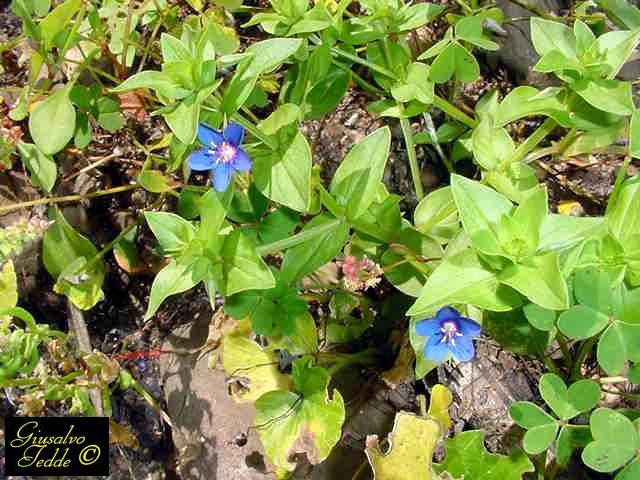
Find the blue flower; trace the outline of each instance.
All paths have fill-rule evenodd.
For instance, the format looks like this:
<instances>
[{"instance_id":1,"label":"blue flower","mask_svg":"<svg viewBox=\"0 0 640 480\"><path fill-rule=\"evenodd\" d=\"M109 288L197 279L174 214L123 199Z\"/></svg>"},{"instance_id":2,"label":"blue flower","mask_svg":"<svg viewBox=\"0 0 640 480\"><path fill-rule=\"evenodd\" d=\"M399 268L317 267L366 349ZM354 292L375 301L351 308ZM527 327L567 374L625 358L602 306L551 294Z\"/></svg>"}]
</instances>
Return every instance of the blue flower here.
<instances>
[{"instance_id":1,"label":"blue flower","mask_svg":"<svg viewBox=\"0 0 640 480\"><path fill-rule=\"evenodd\" d=\"M199 171L210 171L213 185L217 191L222 192L227 190L234 171L245 172L249 171L251 167L251 160L247 154L241 147L245 131L243 127L236 123L231 123L222 131L215 130L204 124L200 124L198 128L198 139L205 146L193 152L189 158L189 165L192 170Z\"/></svg>"},{"instance_id":2,"label":"blue flower","mask_svg":"<svg viewBox=\"0 0 640 480\"><path fill-rule=\"evenodd\" d=\"M437 313L435 317L416 322L416 331L419 335L429 337L423 349L425 359L437 362L443 362L451 353L456 360L463 362L473 360L475 353L473 339L480 336L481 326L473 320L461 316L457 310L451 307L443 307Z\"/></svg>"}]
</instances>

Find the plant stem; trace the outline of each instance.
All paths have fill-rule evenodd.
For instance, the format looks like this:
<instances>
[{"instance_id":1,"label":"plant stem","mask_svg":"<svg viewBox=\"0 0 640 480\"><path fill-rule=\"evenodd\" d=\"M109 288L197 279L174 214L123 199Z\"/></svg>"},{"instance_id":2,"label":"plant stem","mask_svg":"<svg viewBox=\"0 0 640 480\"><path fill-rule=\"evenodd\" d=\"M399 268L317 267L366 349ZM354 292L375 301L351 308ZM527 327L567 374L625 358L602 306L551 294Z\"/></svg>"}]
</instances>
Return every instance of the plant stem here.
<instances>
[{"instance_id":1,"label":"plant stem","mask_svg":"<svg viewBox=\"0 0 640 480\"><path fill-rule=\"evenodd\" d=\"M503 164L506 165L520 161L530 152L552 131L557 127L557 122L551 118L547 118L532 134L513 151L511 155L504 160Z\"/></svg>"},{"instance_id":2,"label":"plant stem","mask_svg":"<svg viewBox=\"0 0 640 480\"><path fill-rule=\"evenodd\" d=\"M529 2L525 0L511 0L512 2L526 10L536 14L536 15L548 20L558 20L560 18L544 10L536 5Z\"/></svg>"},{"instance_id":3,"label":"plant stem","mask_svg":"<svg viewBox=\"0 0 640 480\"><path fill-rule=\"evenodd\" d=\"M471 128L475 127L477 123L476 120L469 116L461 110L456 107L448 101L436 95L434 97L433 105L435 106L451 117L457 120Z\"/></svg>"},{"instance_id":4,"label":"plant stem","mask_svg":"<svg viewBox=\"0 0 640 480\"><path fill-rule=\"evenodd\" d=\"M563 355L567 369L571 369L573 362L571 354L566 341L564 337L561 333L556 334L556 339L559 345Z\"/></svg>"},{"instance_id":5,"label":"plant stem","mask_svg":"<svg viewBox=\"0 0 640 480\"><path fill-rule=\"evenodd\" d=\"M294 235L284 239L265 244L256 248L257 253L262 256L263 256L293 247L302 243L315 236L331 230L341 223L341 219L335 219L319 225L302 231Z\"/></svg>"},{"instance_id":6,"label":"plant stem","mask_svg":"<svg viewBox=\"0 0 640 480\"><path fill-rule=\"evenodd\" d=\"M453 164L443 150L438 140L437 133L433 120L429 112L424 112L423 117L425 124L426 130L429 136L436 151L441 158L447 169L450 174L454 172Z\"/></svg>"},{"instance_id":7,"label":"plant stem","mask_svg":"<svg viewBox=\"0 0 640 480\"><path fill-rule=\"evenodd\" d=\"M332 47L331 52L344 58L352 61L368 68L378 73L394 80L398 80L395 74L389 70L374 63L368 61L356 55L351 54L340 49L336 47Z\"/></svg>"},{"instance_id":8,"label":"plant stem","mask_svg":"<svg viewBox=\"0 0 640 480\"><path fill-rule=\"evenodd\" d=\"M583 343L575 360L571 374L571 380L574 381L581 377L581 367L587 357L590 353L597 341L599 337L592 337Z\"/></svg>"},{"instance_id":9,"label":"plant stem","mask_svg":"<svg viewBox=\"0 0 640 480\"><path fill-rule=\"evenodd\" d=\"M54 204L78 201L87 200L99 197L124 192L142 187L138 183L134 184L126 185L84 194L70 195L58 197L53 197L45 198L13 204L5 206L0 206L0 214L2 214L22 208L25 208L40 205Z\"/></svg>"},{"instance_id":10,"label":"plant stem","mask_svg":"<svg viewBox=\"0 0 640 480\"><path fill-rule=\"evenodd\" d=\"M409 119L405 118L401 118L400 123L406 145L410 169L416 195L418 202L424 197L424 192L421 179L421 174L417 159L412 129ZM401 104L397 105L402 108Z\"/></svg>"}]
</instances>

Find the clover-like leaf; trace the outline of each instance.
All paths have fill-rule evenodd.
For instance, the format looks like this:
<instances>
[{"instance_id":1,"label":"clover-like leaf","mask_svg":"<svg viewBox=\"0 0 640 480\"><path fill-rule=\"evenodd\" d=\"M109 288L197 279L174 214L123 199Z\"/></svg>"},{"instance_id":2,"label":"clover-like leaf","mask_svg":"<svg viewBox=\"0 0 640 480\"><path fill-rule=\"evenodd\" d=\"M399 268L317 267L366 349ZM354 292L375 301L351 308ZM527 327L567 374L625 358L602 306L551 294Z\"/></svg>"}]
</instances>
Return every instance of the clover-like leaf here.
<instances>
[{"instance_id":1,"label":"clover-like leaf","mask_svg":"<svg viewBox=\"0 0 640 480\"><path fill-rule=\"evenodd\" d=\"M368 460L373 470L375 480L430 480L434 479L431 467L433 450L442 432L440 424L437 420L427 417L420 417L407 412L400 411L396 415L393 429L387 438L391 448L386 454L381 451L377 435L367 435L365 452Z\"/></svg>"},{"instance_id":2,"label":"clover-like leaf","mask_svg":"<svg viewBox=\"0 0 640 480\"><path fill-rule=\"evenodd\" d=\"M568 388L562 379L557 374L549 373L542 376L539 382L539 388L542 397L549 406L559 418L566 420L570 419L576 416L581 412L586 411L594 407L598 402L600 395L600 389L598 383L591 380L581 380L574 383Z\"/></svg>"},{"instance_id":3,"label":"clover-like leaf","mask_svg":"<svg viewBox=\"0 0 640 480\"><path fill-rule=\"evenodd\" d=\"M527 430L523 440L523 447L526 452L532 454L537 454L547 449L551 443L555 440L558 428L558 423L553 417L545 412L538 406L530 402L523 401L514 403L510 409L510 415L516 423Z\"/></svg>"},{"instance_id":4,"label":"clover-like leaf","mask_svg":"<svg viewBox=\"0 0 640 480\"><path fill-rule=\"evenodd\" d=\"M621 413L607 408L600 408L593 412L590 419L591 432L594 440L586 446L582 453L582 460L589 467L599 472L611 472L625 465L635 454L640 445L640 438L634 423Z\"/></svg>"}]
</instances>

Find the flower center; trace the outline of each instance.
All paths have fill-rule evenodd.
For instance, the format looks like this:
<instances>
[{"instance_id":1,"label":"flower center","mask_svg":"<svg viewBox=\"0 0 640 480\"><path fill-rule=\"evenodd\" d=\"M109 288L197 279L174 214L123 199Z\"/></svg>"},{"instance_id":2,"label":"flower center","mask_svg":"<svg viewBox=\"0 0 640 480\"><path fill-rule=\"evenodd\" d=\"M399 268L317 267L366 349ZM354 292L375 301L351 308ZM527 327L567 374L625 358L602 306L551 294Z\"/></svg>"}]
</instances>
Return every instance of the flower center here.
<instances>
[{"instance_id":1,"label":"flower center","mask_svg":"<svg viewBox=\"0 0 640 480\"><path fill-rule=\"evenodd\" d=\"M440 331L442 334L442 338L441 343L447 343L452 345L456 345L455 344L456 337L460 337L464 335L458 331L459 328L456 322L452 321L444 321L440 327Z\"/></svg>"},{"instance_id":2,"label":"flower center","mask_svg":"<svg viewBox=\"0 0 640 480\"><path fill-rule=\"evenodd\" d=\"M233 145L225 141L218 145L211 145L216 149L209 152L217 155L217 163L227 164L232 162L235 158L237 153L237 149Z\"/></svg>"}]
</instances>

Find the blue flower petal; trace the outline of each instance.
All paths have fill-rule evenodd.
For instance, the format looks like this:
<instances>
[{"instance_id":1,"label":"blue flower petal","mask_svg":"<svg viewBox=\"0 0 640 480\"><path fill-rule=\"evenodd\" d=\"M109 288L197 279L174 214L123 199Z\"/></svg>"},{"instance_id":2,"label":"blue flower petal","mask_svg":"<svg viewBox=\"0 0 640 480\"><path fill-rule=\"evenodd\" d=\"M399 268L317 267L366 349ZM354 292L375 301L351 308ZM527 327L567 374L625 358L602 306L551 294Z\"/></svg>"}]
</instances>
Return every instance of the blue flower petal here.
<instances>
[{"instance_id":1,"label":"blue flower petal","mask_svg":"<svg viewBox=\"0 0 640 480\"><path fill-rule=\"evenodd\" d=\"M202 148L192 152L189 157L188 162L191 169L195 171L204 171L212 169L215 165L216 156L209 153L209 148Z\"/></svg>"},{"instance_id":2,"label":"blue flower petal","mask_svg":"<svg viewBox=\"0 0 640 480\"><path fill-rule=\"evenodd\" d=\"M451 351L450 345L444 342L441 342L442 336L437 334L430 337L424 347L423 352L425 359L441 363L445 360Z\"/></svg>"},{"instance_id":3,"label":"blue flower petal","mask_svg":"<svg viewBox=\"0 0 640 480\"><path fill-rule=\"evenodd\" d=\"M473 359L475 355L475 350L472 339L471 337L464 336L456 338L455 345L450 345L449 347L453 355L457 360L461 362L465 362L469 361Z\"/></svg>"},{"instance_id":4,"label":"blue flower petal","mask_svg":"<svg viewBox=\"0 0 640 480\"><path fill-rule=\"evenodd\" d=\"M480 336L482 330L480 325L476 322L470 319L461 316L458 320L460 327L460 332L465 336L472 338Z\"/></svg>"},{"instance_id":5,"label":"blue flower petal","mask_svg":"<svg viewBox=\"0 0 640 480\"><path fill-rule=\"evenodd\" d=\"M237 147L241 145L244 137L245 131L244 127L237 123L230 123L225 129L223 134L226 141Z\"/></svg>"},{"instance_id":6,"label":"blue flower petal","mask_svg":"<svg viewBox=\"0 0 640 480\"><path fill-rule=\"evenodd\" d=\"M210 127L202 123L200 123L198 127L198 131L197 135L200 142L207 146L216 145L220 144L225 140L221 132Z\"/></svg>"},{"instance_id":7,"label":"blue flower petal","mask_svg":"<svg viewBox=\"0 0 640 480\"><path fill-rule=\"evenodd\" d=\"M460 318L460 314L457 310L449 306L447 306L442 308L437 312L436 317L440 322L448 320Z\"/></svg>"},{"instance_id":8,"label":"blue flower petal","mask_svg":"<svg viewBox=\"0 0 640 480\"><path fill-rule=\"evenodd\" d=\"M217 164L215 169L211 171L212 179L215 190L219 192L225 192L229 185L231 178L233 170L229 164Z\"/></svg>"},{"instance_id":9,"label":"blue flower petal","mask_svg":"<svg viewBox=\"0 0 640 480\"><path fill-rule=\"evenodd\" d=\"M243 149L239 148L236 153L236 156L233 163L233 168L238 171L242 172L246 172L250 170L252 164L251 160L247 154Z\"/></svg>"},{"instance_id":10,"label":"blue flower petal","mask_svg":"<svg viewBox=\"0 0 640 480\"><path fill-rule=\"evenodd\" d=\"M440 328L440 321L435 318L427 319L420 321L415 324L416 331L419 335L423 336L430 337L438 332Z\"/></svg>"}]
</instances>

